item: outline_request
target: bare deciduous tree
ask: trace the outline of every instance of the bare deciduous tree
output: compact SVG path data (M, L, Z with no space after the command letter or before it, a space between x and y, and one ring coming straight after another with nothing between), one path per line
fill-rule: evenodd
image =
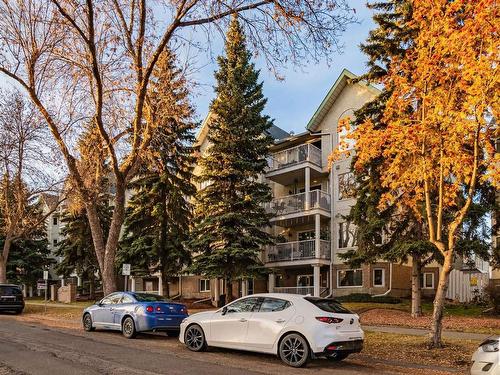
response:
M189 42L190 33L193 29L210 41L212 35L224 30L230 15L238 13L247 33L249 43L253 50L262 54L272 70L288 60L298 63L329 56L330 52L338 48L338 36L353 19L353 13L345 0L175 0L165 1L131 0L0 0L0 71L23 87L44 118L65 159L69 172L78 189L84 203L90 224L97 258L102 274L105 294L116 290L114 264L119 235L124 219L126 185L135 175L155 130L155 125L145 120L148 86L152 72L162 51ZM104 236L89 186L78 167L79 154L74 145L75 133L81 132L81 124L90 121L98 131L106 150L114 181L114 210L109 235Z
M0 254L0 283L6 282L6 268L11 246L16 241L27 237L44 226L47 215L42 213L38 200L41 193L55 186L50 173L45 172L48 162L47 151L44 147L44 136L47 132L36 109L32 104L28 103L18 91L0 93L0 165L0 236L3 240L3 244Z

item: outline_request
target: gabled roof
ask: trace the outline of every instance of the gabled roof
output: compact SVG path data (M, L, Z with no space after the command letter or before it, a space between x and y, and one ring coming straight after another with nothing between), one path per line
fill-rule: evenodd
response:
M211 119L211 115L210 111L205 118L196 136L195 144L198 145L202 144L207 135L209 127L210 117ZM278 141L290 137L290 133L289 133L277 126L273 124L268 130L268 134L276 141Z
M334 103L337 99L346 85L348 85L350 80L354 79L359 77L346 69L343 69L341 73L321 103L308 123L306 127L308 131L314 131L317 126L321 123L330 110ZM362 85L366 87L377 95L381 92L379 90L373 86L363 82L357 82L357 84Z
M273 124L268 130L267 133L276 141L274 142L290 137L290 133L289 133L277 126Z

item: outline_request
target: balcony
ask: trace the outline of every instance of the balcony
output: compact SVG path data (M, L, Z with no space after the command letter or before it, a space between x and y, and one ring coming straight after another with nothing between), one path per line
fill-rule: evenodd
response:
M267 213L273 214L276 220L282 219L284 216L316 209L320 209L329 216L331 207L331 196L323 191L315 190L309 192L307 197L307 193L303 193L276 198L264 205Z
M315 239L310 240L296 241L293 242L279 243L269 248L266 255L266 262L289 262L314 259L331 260L330 244L330 240L320 240L320 253L318 257L316 257L315 244Z
M275 287L274 290L275 293L298 294L301 295L311 295L311 297L314 293L314 287L312 286L303 286L301 287ZM328 290L328 288L321 287L320 290L320 296L324 296Z
M274 153L268 160L268 167L266 177L274 181L284 185L291 183L294 180L304 178L302 168L308 165L311 169L311 177L315 178L321 175L322 171L322 154L321 149L311 144L304 144Z

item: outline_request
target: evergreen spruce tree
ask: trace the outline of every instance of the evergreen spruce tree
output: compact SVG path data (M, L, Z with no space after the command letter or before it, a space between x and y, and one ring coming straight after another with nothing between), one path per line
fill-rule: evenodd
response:
M8 260L6 266L6 272L7 280L13 283L36 287L36 283L43 275L43 270L53 263L53 259L50 258L50 251L48 247L47 235L43 221L44 217L40 200L31 198L24 202L25 209L30 221L43 224L34 226L22 236L13 241L10 248ZM0 207L0 228L5 228L7 221ZM4 191L1 199L5 199L13 204L14 200L12 196ZM5 234L0 229L0 249L4 248ZM3 175L3 186L6 186L7 175Z
M198 124L193 120L194 112L189 100L189 94L186 81L181 70L175 66L175 55L166 50L161 56L154 72L154 76L149 93L148 118L156 129L139 177L132 182L131 186L135 192L128 204L124 237L117 261L131 263L134 274L147 274L160 271L163 278L163 294L169 296L168 279L179 274L191 260L190 252L185 245L188 239L192 216L192 206L190 199L196 192L192 174L195 158L193 145L194 141L194 130Z
M24 284L28 286L36 287L36 283L43 275L43 271L54 262L50 257L50 252L48 245L45 228L43 226L37 228L27 236L14 241L10 250L9 258L7 264L7 279L11 282L17 284ZM42 217L42 211L39 203L34 203L33 217ZM3 245L4 237L0 235L0 249ZM2 225L1 212L0 214L0 225Z
M251 56L245 45L245 36L236 16L231 21L226 37L225 50L226 56L218 58L219 69L215 75L217 81L215 90L217 95L210 107L210 119L208 137L209 145L206 153L201 159L202 174L199 178L201 184L206 186L198 192L195 214L196 223L191 243L192 249L199 254L194 260L192 270L196 273L215 278L223 278L226 282L226 302L232 299L232 281L260 274L264 270L259 257L262 246L272 244L272 237L263 230L269 223L269 217L264 210L263 203L271 200L271 192L268 185L259 181L259 176L264 173L267 163L266 159L272 139L267 132L273 122L263 112L266 102L262 92L262 83L258 83L259 73L251 62Z

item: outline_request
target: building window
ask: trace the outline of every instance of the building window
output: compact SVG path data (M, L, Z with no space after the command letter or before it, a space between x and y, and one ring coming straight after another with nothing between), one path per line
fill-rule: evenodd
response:
M353 224L349 222L342 222L338 224L339 234L338 244L338 248L348 248L357 246L357 237L358 231L357 227Z
M199 282L199 291L202 292L209 292L210 290L210 280L208 279L200 279Z
M420 285L422 289L434 289L434 273L423 273L421 278L420 281Z
M58 223L58 219L55 215L53 218L53 224L55 227Z
M351 172L346 173L338 174L338 200L342 200L354 198L356 197L355 180L354 174Z
M53 245L56 246L58 242L57 239L53 239Z
M384 287L385 285L385 270L381 268L377 268L373 270L373 286L376 287Z
M339 288L346 287L361 287L362 285L363 274L361 269L354 270L338 270L337 273L338 279L338 283L337 283Z

